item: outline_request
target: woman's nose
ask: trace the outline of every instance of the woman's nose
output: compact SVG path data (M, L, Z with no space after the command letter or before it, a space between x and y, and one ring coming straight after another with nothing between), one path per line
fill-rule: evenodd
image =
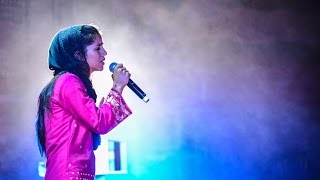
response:
M103 56L106 56L107 55L107 51L103 48Z

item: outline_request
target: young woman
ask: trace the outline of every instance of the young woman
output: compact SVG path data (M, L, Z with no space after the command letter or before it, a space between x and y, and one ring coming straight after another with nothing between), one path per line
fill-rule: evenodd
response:
M114 128L132 113L121 95L124 88L128 82L130 74L122 64L118 64L113 73L113 86L108 95L100 103L99 108L95 104L97 96L90 80L90 74L95 71L103 71L105 58L107 53L103 47L103 41L98 29L90 25L77 25L59 31L54 37L49 49L49 69L53 71L53 78L40 94L38 101L38 111L36 124L36 128L40 153L46 157L46 171L45 180L82 179L94 180L95 171L95 159L93 151L97 148L100 143L100 134L105 134Z

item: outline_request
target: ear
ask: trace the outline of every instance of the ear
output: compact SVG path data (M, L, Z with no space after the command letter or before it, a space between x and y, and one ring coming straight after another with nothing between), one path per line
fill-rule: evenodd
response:
M86 59L84 55L79 51L77 51L74 53L74 57L78 60L82 61L86 61Z

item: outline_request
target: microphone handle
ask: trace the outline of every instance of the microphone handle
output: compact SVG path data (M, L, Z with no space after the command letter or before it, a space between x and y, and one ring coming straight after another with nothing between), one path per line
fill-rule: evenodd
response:
M129 79L129 81L127 85L129 88L139 96L139 98L143 99L146 95L131 79Z

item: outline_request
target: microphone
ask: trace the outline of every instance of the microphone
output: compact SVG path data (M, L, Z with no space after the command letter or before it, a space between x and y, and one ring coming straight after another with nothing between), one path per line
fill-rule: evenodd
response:
M127 86L141 99L146 103L150 100L149 99L143 91L130 79L129 80ZM117 65L117 63L116 62L112 62L109 66L109 70L113 73L115 68Z

